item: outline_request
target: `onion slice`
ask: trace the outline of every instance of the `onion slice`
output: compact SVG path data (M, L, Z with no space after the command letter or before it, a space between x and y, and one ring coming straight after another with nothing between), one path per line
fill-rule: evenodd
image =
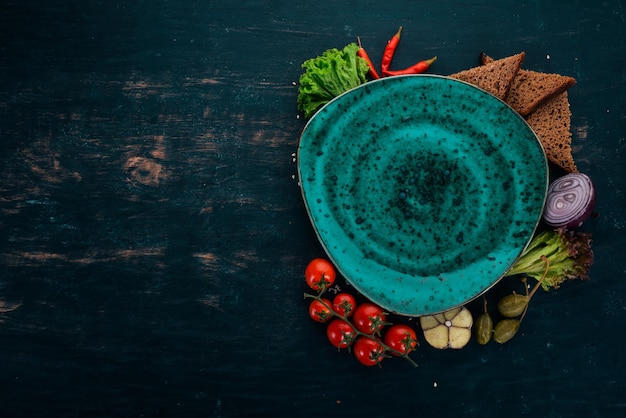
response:
M549 186L546 203L543 215L544 221L549 225L555 227L561 227L576 228L582 225L582 223L590 217L595 206L595 190L590 178L586 175L582 173L570 173L557 179Z

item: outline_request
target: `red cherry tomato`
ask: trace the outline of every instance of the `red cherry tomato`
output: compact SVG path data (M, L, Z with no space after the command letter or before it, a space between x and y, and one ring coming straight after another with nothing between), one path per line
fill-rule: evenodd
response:
M407 354L413 351L417 345L417 338L416 333L409 325L400 324L390 326L384 337L384 343L391 348L390 352L395 355L401 355L399 353Z
M379 307L371 303L367 302L358 306L355 310L352 321L357 329L363 333L370 334L378 333L387 323L385 322L386 318L386 313Z
M356 302L355 297L348 293L339 293L334 297L333 302L333 310L340 315L348 317L352 316L356 307Z
M340 349L349 347L352 343L356 337L356 333L350 324L340 319L335 319L328 324L327 331L327 336L331 344L336 347Z
M332 317L331 309L332 305L329 299L322 298L321 301L316 299L312 300L309 306L309 314L312 319L317 322L324 323L329 321Z
M329 288L335 282L336 272L334 267L327 259L317 258L311 261L307 266L305 270L305 279L308 286L315 291L323 291Z
M372 366L380 363L385 357L385 351L380 343L370 338L361 336L357 339L353 347L353 351L358 361L367 366Z

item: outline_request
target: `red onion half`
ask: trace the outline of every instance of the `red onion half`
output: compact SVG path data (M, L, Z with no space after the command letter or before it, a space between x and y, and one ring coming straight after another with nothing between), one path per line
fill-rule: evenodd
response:
M581 173L570 173L555 180L549 187L547 197L546 204L543 215L544 220L548 225L556 227L565 226L569 228L576 228L589 218L593 211L595 204L595 190L590 178L586 175Z

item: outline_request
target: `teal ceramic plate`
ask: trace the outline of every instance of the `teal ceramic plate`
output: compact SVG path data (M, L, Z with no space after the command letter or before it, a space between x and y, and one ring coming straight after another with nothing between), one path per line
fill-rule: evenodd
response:
M301 137L298 152L298 171L305 204L317 234L330 259L348 282L364 295L390 312L413 316L436 313L464 304L483 293L504 276L529 242L541 217L548 187L548 166L541 144L524 120L506 104L482 90L460 81L438 76L419 75L387 78L367 83L336 98L317 112L306 125Z

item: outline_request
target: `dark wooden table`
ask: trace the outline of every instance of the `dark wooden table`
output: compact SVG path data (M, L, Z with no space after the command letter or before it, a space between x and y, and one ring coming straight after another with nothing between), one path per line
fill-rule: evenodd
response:
M606 417L626 414L626 337L625 189L626 135L626 6L623 1L410 2L336 1L75 1L0 0L0 308L0 415L8 417L179 417L434 416L477 416ZM436 351L424 343L414 356L418 369L397 358L379 368L366 368L327 343L323 327L308 320L302 269L311 258L324 255L306 215L296 177L295 151L305 122L295 110L300 63L332 47L340 48L360 36L376 63L386 42L401 24L405 30L394 64L401 67L436 54L439 58L431 72L445 75L476 65L481 50L498 57L526 51L524 68L573 76L579 82L570 90L575 154L578 167L595 181L598 193L597 217L583 227L593 233L596 259L589 282L571 281L557 291L538 294L518 336L508 344L481 346L474 343L459 351Z

